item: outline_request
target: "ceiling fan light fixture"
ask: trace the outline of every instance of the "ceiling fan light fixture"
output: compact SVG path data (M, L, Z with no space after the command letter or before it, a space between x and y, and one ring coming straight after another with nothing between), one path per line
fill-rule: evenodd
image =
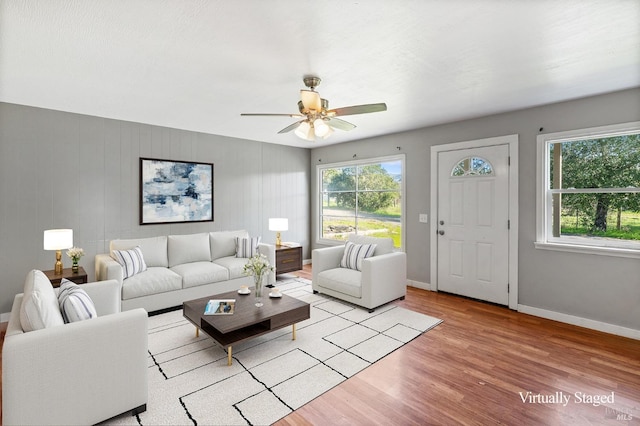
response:
M296 129L294 133L299 137L306 140L313 141L315 140L314 128L308 120L306 120L301 122L299 126Z
M315 130L315 135L322 138L325 138L330 131L330 127L326 124L322 118L318 118L313 121L313 126Z

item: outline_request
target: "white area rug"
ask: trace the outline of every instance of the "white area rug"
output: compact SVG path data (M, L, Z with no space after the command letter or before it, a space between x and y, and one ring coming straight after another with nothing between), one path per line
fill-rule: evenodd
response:
M196 339L194 326L184 319L181 310L149 317L149 398L146 411L138 416L125 415L109 420L107 424L178 425L264 425L273 423L439 324L441 320L392 305L383 306L370 314L365 310L312 292L310 281L298 278L277 282L283 292L311 304L311 318L297 325L297 340L291 340L291 326L233 346L233 366L227 366L227 353L203 332Z

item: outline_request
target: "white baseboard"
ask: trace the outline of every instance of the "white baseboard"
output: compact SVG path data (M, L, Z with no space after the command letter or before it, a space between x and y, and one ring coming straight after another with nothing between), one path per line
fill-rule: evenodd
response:
M431 291L431 288L430 283L425 283L411 280L407 280L407 284L412 287L418 288Z
M0 322L8 322L10 317L10 312L6 313L0 313Z
M630 338L640 340L640 330L637 330L616 325L593 320L538 308L524 305L518 305L518 311L527 314L587 328L612 334Z
M312 262L312 260L310 259L304 259L302 263L303 263L303 265L311 264Z

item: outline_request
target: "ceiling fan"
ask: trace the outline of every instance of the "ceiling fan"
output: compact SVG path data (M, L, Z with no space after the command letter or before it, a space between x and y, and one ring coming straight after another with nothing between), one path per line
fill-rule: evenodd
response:
M241 116L284 116L302 118L302 119L286 127L277 133L281 134L295 130L295 134L305 140L314 141L316 137L325 139L331 135L335 129L347 131L354 129L355 125L335 117L350 115L386 111L387 107L385 103L368 104L329 109L328 100L321 98L319 93L314 90L321 82L320 78L313 76L305 76L302 81L309 90L301 89L301 99L298 103L299 113L289 114L267 113L242 113Z

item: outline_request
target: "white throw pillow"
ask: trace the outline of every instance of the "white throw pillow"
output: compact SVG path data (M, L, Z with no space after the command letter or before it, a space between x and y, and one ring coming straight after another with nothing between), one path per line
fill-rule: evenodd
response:
M140 247L129 250L113 250L113 255L115 259L123 268L123 277L128 278L146 270L147 268Z
M340 263L340 267L358 270L361 271L363 259L373 256L376 248L376 244L355 244L349 241L346 241L343 257Z
M236 237L235 246L236 244L236 258L250 258L258 254L258 246L261 241L261 237L242 238Z
M65 323L81 321L97 317L97 313L93 302L87 293L75 283L66 279L62 279L58 296L58 303Z
M65 324L59 308L57 298L55 292L51 283L44 273L38 270L32 270L27 275L25 282L23 298L20 310L20 320L23 331L27 332Z

